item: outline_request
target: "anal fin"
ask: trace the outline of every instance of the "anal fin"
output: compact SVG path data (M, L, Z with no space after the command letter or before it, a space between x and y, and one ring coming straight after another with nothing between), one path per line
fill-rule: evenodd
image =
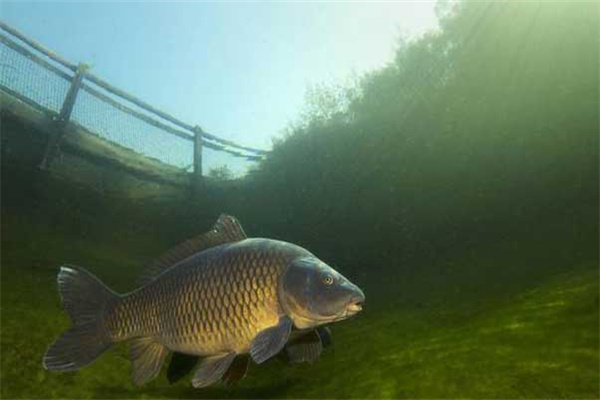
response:
M174 352L167 372L167 377L170 384L172 384L180 380L186 375L193 370L198 363L200 356L192 355ZM247 372L249 361L249 356L246 354L240 354L235 357L221 378L221 381L226 385L233 385L243 378Z
M168 349L163 345L159 343L152 337L143 337L132 340L130 354L133 367L133 382L137 385L141 385L155 378L159 373L163 363L168 353Z
M235 384L245 376L247 372L249 361L249 356L245 354L241 355L238 355L233 361L228 369L225 373L222 378L223 383L229 386Z
M205 387L217 382L223 377L235 358L237 354L232 352L230 353L221 354L204 358L196 371L192 380L192 385L196 388Z

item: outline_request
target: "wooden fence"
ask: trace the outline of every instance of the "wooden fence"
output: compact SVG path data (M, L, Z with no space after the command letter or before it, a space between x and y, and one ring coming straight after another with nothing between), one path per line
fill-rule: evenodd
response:
M205 147L249 160L257 161L268 155L267 151L243 146L204 131L197 125L188 124L111 85L91 73L85 64L75 64L68 61L29 38L0 20L0 43L54 74L71 82L59 112L51 111L45 108L45 112L50 112L54 121L54 127L48 141L45 154L40 164L41 168L48 168L54 158L56 149L67 129L73 108L77 100L78 93L83 91L127 114L134 117L171 135L187 140L193 148L193 164L194 182L202 182L202 154ZM0 88L12 96L39 109L44 107L30 98L24 93L11 89L0 83ZM108 96L92 86L94 85L115 97ZM135 109L131 105L148 113L148 115Z

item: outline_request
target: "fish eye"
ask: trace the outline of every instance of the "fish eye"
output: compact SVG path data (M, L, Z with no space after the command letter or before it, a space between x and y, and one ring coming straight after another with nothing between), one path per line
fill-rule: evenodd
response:
M323 279L323 283L327 285L332 285L334 281L334 279L332 275L326 275Z

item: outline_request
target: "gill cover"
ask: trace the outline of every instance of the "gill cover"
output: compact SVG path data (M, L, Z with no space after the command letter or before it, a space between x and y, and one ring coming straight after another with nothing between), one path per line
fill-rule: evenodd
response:
M300 329L305 329L346 318L349 314L347 310L351 303L364 301L364 295L360 289L339 273L316 257L301 257L292 261L283 276L281 298L284 309L291 318L295 326Z

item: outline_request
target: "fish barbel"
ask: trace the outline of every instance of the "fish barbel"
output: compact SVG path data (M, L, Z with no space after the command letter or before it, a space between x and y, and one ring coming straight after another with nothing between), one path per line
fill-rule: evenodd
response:
M48 348L42 363L47 370L64 371L76 370L90 363L116 342L130 341L134 383L140 385L156 377L169 351L204 357L191 382L196 387L203 387L219 381L235 381L243 377L247 369L248 357L239 357L248 354L258 365L280 352L293 336L292 328L306 333L320 326L347 318L359 312L365 297L362 291L343 276L300 246L277 240L247 237L235 218L223 214L211 231L183 243L161 257L154 263L139 289L123 295L116 294L90 273L79 267L62 266L58 275L58 285L63 305L74 324ZM297 347L291 354L302 353L304 347Z

